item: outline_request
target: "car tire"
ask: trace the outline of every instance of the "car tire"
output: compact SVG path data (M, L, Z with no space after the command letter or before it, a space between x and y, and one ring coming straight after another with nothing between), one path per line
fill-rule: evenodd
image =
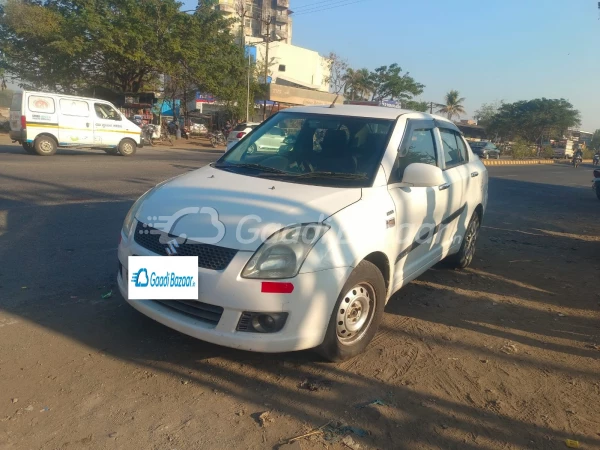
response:
M382 273L375 265L367 261L362 261L357 265L344 285L337 300L330 319L323 343L316 349L322 356L332 362L350 359L362 353L373 338L382 319L386 300L386 287Z
M103 149L104 152L110 155L118 155L119 153L118 149L113 148L109 148L107 149Z
M57 144L53 137L47 136L40 136L36 138L33 148L34 147L36 153L41 156L51 156L55 154L57 150Z
M131 139L123 139L120 143L118 149L118 153L123 156L129 157L134 155L136 153L137 147L136 142Z
M471 264L475 253L476 243L480 226L480 219L479 214L475 211L468 225L462 240L461 246L458 252L448 257L447 260L448 264L453 268L458 269L463 269L467 267Z
M36 154L36 152L32 144L30 143L24 142L22 145L23 149L29 154Z

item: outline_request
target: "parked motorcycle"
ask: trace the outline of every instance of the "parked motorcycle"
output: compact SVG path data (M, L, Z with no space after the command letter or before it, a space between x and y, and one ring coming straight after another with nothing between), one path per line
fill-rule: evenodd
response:
M154 140L160 136L160 132L159 128L155 125L149 124L144 124L141 128L142 130L141 135L144 145L148 145L153 146L154 144Z
M212 146L216 148L218 145L225 146L226 144L226 140L225 135L220 131L218 131L214 133L210 133L209 138Z
M595 192L597 196L597 197L600 201L600 170L598 169L593 170L594 180L592 180L592 188Z
M593 158L593 165L596 166L600 165L600 154L596 153Z

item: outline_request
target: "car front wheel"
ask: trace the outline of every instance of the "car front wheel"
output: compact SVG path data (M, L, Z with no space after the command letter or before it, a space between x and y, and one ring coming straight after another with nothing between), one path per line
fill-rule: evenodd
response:
M367 261L361 261L351 274L341 291L331 316L324 340L318 350L320 354L330 361L340 361L349 359L362 353L374 336L381 321L384 311L386 296L386 289L383 277L379 269L373 264Z

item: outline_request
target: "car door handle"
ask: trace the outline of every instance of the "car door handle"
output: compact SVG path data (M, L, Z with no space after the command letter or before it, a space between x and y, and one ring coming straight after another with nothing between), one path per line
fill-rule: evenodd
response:
M441 185L438 186L440 187L438 187L440 191L444 190L449 189L450 185L450 183L445 183Z
M472 172L471 175L471 177L476 177L480 174L477 172Z

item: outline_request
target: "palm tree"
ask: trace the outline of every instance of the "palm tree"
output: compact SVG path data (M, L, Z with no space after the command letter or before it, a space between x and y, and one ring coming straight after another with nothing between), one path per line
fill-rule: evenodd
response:
M366 97L371 90L370 71L365 68L357 70L350 68L348 68L343 78L345 83L344 88L344 96L349 92L352 101L357 98L362 99Z
M465 114L466 112L462 103L466 99L463 97L459 97L459 92L455 90L450 90L445 96L445 104L438 104L437 107L439 108L436 112L445 114L450 121L454 116L460 117L460 114Z

